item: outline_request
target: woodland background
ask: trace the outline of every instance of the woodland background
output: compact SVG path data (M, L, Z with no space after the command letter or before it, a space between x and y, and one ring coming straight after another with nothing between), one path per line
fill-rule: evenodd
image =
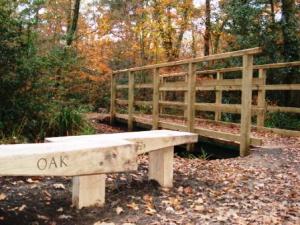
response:
M0 0L0 142L42 141L45 136L91 133L94 131L81 114L90 111L97 111L99 107L109 109L110 71L117 69L162 62L260 46L264 48L264 55L257 60L256 64L300 60L300 2L292 0L222 0L218 1L210 0L201 1L183 0L133 0L129 1L115 0ZM280 113L270 115L266 125L300 130L300 119L295 115ZM268 98L273 104L300 107L299 91L268 94ZM272 81L279 83L299 83L299 69L280 71L281 76L269 76Z

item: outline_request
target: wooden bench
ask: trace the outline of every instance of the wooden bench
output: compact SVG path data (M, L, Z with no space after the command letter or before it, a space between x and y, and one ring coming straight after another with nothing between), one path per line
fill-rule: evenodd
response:
M47 143L33 144L0 145L0 176L73 176L72 204L78 208L94 205L102 206L105 202L105 173L111 173L124 172L137 170L137 156L140 154L149 153L149 179L155 179L162 187L171 187L173 180L173 164L174 146L182 144L193 143L197 141L198 135L185 132L162 130L124 133L75 136L46 138Z

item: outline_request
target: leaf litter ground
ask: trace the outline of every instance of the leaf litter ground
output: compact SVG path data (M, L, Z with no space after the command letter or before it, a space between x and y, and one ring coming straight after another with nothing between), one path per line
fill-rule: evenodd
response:
M139 168L137 173L109 175L107 179L106 198L106 205L102 208L91 207L78 210L71 207L71 179L66 177L55 178L51 177L0 177L0 225L19 225L28 224L75 225L150 224L292 224L300 224L300 151L299 138L284 137L263 133L265 147L252 149L250 156L215 160L192 159L176 157L174 168L174 187L170 189L160 188L156 182L147 180L148 162L147 156L139 156ZM99 133L109 133L126 131L124 129L96 123L96 127Z

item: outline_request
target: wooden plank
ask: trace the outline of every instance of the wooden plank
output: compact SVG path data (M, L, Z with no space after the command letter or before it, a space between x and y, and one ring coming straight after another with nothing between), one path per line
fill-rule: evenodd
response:
M188 73L186 72L178 72L176 73L168 73L158 75L165 78L166 77L173 77L184 76Z
M192 132L193 132L194 127L195 113L195 108L194 108L196 93L195 94L196 80L195 65L191 63L189 63L188 68L188 88L187 113L187 131Z
M199 111L207 111L214 112L218 111L223 112L240 114L241 112L241 105L237 104L220 104L218 105L214 103L196 103L195 105L195 109ZM258 114L260 112L265 109L252 105L252 110L251 114L254 115Z
M233 134L220 131L216 131L208 129L196 127L193 131L201 136L217 139L220 139L232 142L240 142L240 135L236 134ZM159 123L158 127L165 129L175 130L180 131L184 131L186 130L186 126L182 124L171 123L169 122L159 121ZM262 144L262 139L260 138L250 137L250 142L251 146L261 146ZM226 122L209 120L209 122L216 123L216 124L233 125L239 127L239 124L230 123ZM148 151L150 145L151 147L151 142L153 142L153 140L147 142L150 142L147 144L143 143L143 145L145 144L147 151ZM176 145L180 143L184 143L184 141L182 140L176 139ZM118 115L117 113L116 117L120 116L126 120L126 115ZM141 124L146 122L145 118L140 120ZM206 121L208 120L198 119L196 120L202 121ZM190 143L193 143L192 139L191 141L190 139ZM163 140L166 141L168 140Z
M134 104L134 73L133 73L129 71L128 74L128 84L129 88L128 93L128 131L132 131L133 129L133 122Z
M266 109L267 111L272 112L280 112L295 113L300 113L300 108L292 107L287 107L271 106L267 106Z
M159 94L160 97L158 98L162 101L165 101L166 97L166 93L162 91L160 91ZM165 83L165 79L164 77L160 77L160 83L159 88L160 90L161 86L163 86L166 82ZM164 109L163 105L160 105L159 108L159 114L163 114L164 113Z
M113 72L114 74L123 73L130 71L132 72L135 71L146 70L156 68L167 67L185 64L192 63L208 61L220 59L224 59L228 58L237 57L241 56L245 54L258 54L262 52L262 48L258 47L254 48L253 48L236 51L223 53L205 56L192 58L191 59L187 59L176 61L163 63L150 65L139 67L132 68L114 71Z
M259 69L259 79L260 77L263 81L263 85L259 88L257 102L257 106L263 109L257 115L257 126L264 126L265 116L266 100L265 102L266 92L264 86L265 86L266 80L266 70L262 69Z
M188 90L187 83L188 82L168 82L164 83L164 84L160 86L159 90L162 91L186 91Z
M154 68L153 71L153 98L152 103L153 101L152 112L152 119L153 117L152 125L152 129L158 129L159 111L159 93L160 79L158 75L159 72L157 68Z
M253 71L253 55L244 55L243 58L243 65L242 86L242 95L241 99L242 103L241 114L241 127L240 152L240 156L245 156L249 154L251 126L251 116L252 94L252 90L251 85L252 87Z
M173 123L161 121L159 121L159 127L164 128L162 129L167 129L181 131L186 131L187 129L186 125Z
M172 187L173 185L173 169L174 147L169 147L158 150L159 151L154 151L149 153L149 179L151 180L155 180L163 187Z
M115 102L116 104L121 105L128 105L128 100L120 99L116 99Z
M216 96L216 104L218 105L222 104L222 92L223 91L219 90L215 92ZM215 113L215 120L217 121L221 120L221 116L222 114L220 110L217 110ZM221 72L217 72L217 80L223 80L223 74Z
M277 90L300 90L300 84L275 84L271 85L267 85L261 86L260 85L259 90L270 90L268 91L272 90L274 91Z
M184 93L184 103L187 104L188 104L188 93L186 90ZM187 87L188 81L188 74L187 72L184 78L185 78L186 87ZM188 112L186 107L184 110L184 118L187 118Z
M89 142L72 140L74 141L67 143L50 143L28 144L6 145L0 145L0 175L11 176L70 176L96 174L137 170L136 157L136 144L123 140L107 141L105 140Z
M128 132L124 133L102 134L90 135L74 136L47 138L47 141L56 142L68 142L73 143L74 140L85 142L89 142L93 143L95 141L101 142L101 140L105 140L107 142L113 142L119 139L125 140L137 145L136 152L138 154L143 154L148 152L157 150L162 148L174 146L183 144L188 143L193 143L198 141L198 135L187 132L183 132L168 130L150 130L152 131Z
M112 73L111 75L111 94L110 111L110 124L113 124L114 122L116 110L115 102L116 98L116 80L114 75Z
M152 89L153 88L153 84L149 84L145 83L146 84L135 84L135 88L144 89Z
M253 127L255 128L259 131L265 131L273 133L282 135L290 137L290 136L295 137L300 137L300 131L293 130L289 130L277 128L261 127Z
M241 138L240 139L240 135L236 134L229 133L218 131L202 128L195 128L195 132L201 136L207 137L215 139L221 139L227 141L236 142L240 142ZM262 144L262 139L258 138L250 137L250 144L253 146L261 146Z
M134 105L143 106L147 105L148 106L152 106L153 105L153 101L134 101Z
M104 174L101 174L97 175L79 176L73 177L72 194L72 205L76 207L78 209L80 209L84 207L97 206L99 207L104 205L105 201L105 183L106 175Z
M117 90L122 89L128 89L128 84L123 84L121 85L116 85L116 88Z
M220 80L212 79L205 79L207 80L203 80L197 81L197 85L202 86L241 86L242 84L242 79L224 79ZM263 83L263 79L261 78L253 78L252 86L262 85Z
M196 74L213 74L220 73L233 72L242 71L243 67L231 67L229 68L224 68L216 69L206 70L196 71Z
M159 104L162 105L167 106L178 107L182 108L183 107L187 107L186 103L182 102L172 101L159 101Z
M300 61L295 61L293 62L276 63L270 64L258 65L254 65L253 69L269 69L282 68L289 67L300 66Z

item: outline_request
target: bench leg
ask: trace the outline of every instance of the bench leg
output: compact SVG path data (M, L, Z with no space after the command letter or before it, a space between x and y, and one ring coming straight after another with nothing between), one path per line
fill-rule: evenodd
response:
M105 202L105 183L106 175L104 174L101 174L97 175L93 175L79 176L73 177L72 198L72 205L79 209L83 207L95 206L103 206Z
M151 179L155 180L163 187L172 187L173 185L173 165L174 151L174 147L169 147L154 151L153 151L149 153L149 179Z

